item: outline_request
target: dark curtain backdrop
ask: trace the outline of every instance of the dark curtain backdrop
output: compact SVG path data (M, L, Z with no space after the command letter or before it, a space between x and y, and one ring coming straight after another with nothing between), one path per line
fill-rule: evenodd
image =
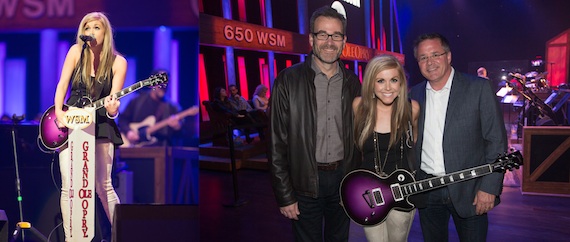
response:
M480 0L476 1L442 0L421 1L413 0L398 0L397 2L402 41L406 58L406 69L410 74L412 83L418 83L423 79L413 56L413 43L415 38L422 33L433 32L439 32L445 35L450 42L452 51L452 64L456 70L476 74L473 70L468 70L469 63L511 60L531 60L539 56L545 57L545 47L547 41L570 27L570 18L568 14L570 9L570 1L558 0Z

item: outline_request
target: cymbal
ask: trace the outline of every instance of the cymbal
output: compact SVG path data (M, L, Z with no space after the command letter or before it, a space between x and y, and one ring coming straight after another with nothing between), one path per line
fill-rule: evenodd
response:
M533 78L537 76L538 74L538 72L534 71L530 71L532 72L528 72L524 75L528 78Z
M539 74L534 78L537 79L542 79L549 73L547 72L543 72Z

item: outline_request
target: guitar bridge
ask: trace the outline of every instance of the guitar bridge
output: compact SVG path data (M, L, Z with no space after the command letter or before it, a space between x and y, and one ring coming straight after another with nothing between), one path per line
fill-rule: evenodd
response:
M384 205L385 203L382 192L381 193L381 188L374 188L376 189L368 190L362 195L365 201L366 201L370 208L374 208L375 207Z

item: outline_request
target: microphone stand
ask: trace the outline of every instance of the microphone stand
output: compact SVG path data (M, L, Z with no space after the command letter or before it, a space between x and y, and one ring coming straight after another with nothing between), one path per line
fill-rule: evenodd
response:
M530 105L534 106L543 117L548 117L553 121L555 125L558 125L558 121L556 115L553 111L551 107L546 104L531 90L527 87L526 86L522 78L514 77L521 83L523 91L521 92L524 97L529 101L529 105Z
M84 83L82 72L83 70L83 62L85 50L87 48L87 44L88 40L83 40L84 43L83 44L79 61L79 68L77 73L80 75L80 82L83 83ZM83 90L79 90L78 88L77 92L81 95L78 95L78 98L75 104L75 106L81 108L86 104L83 99L87 93L83 93ZM84 91L87 92L87 90Z
M25 237L24 233L21 229L28 229L32 231L38 238L45 242L50 242L44 235L32 226L30 222L25 222L23 218L22 206L21 185L19 173L19 166L17 154L16 143L16 133L15 128L16 124L20 122L24 119L23 115L19 117L14 114L12 118L12 131L11 129L13 148L14 154L14 158L16 177L16 181L17 199L19 206L19 211L20 221L16 225L16 229L13 233L12 238L9 242L14 242L21 232L22 237L22 241L25 241Z
M223 206L230 207L239 207L244 205L248 203L249 202L245 199L240 198L239 191L239 189L237 177L237 169L235 157L235 149L233 137L233 130L241 127L237 126L233 126L230 124L228 124L227 131L228 140L229 146L230 157L232 173L232 177L234 192L234 200L229 202L224 203Z

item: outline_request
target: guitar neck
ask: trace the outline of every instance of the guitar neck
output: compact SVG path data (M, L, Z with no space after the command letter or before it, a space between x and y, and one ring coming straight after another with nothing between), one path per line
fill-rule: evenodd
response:
M151 135L152 134L157 131L167 126L168 126L169 118L168 118L166 119L165 119L148 128L147 129L147 134Z
M166 119L165 119L148 128L147 127L147 132L149 135L167 126L169 121L169 118L168 118ZM182 119L188 116L196 114L198 112L198 108L195 106L192 107L187 109L183 111L176 114L178 120Z
M431 178L407 184L400 186L401 190L401 194L404 196L408 196L427 191L442 187L456 183L490 174L494 171L491 165L492 164L488 164L456 172L443 176Z
M139 81L127 87L116 93L115 94L117 98L118 99L119 99L145 86L143 83L145 81ZM104 106L104 98L102 98L86 106L87 107L92 107L96 110Z

